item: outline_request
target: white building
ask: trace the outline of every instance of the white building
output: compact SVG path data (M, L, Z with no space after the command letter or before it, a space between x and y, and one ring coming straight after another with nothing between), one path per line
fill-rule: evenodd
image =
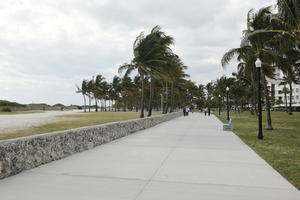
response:
M285 86L287 90L289 90L289 84L284 85L282 84L283 80L282 78L283 76L280 71L277 71L275 77L275 79L268 79L268 83L271 90L271 95L275 98L275 102L278 100L280 100L284 103L280 105L274 105L277 106L285 106L285 94L281 92L285 89L284 88ZM292 106L300 107L300 84L294 84L293 82L292 87L292 93L293 91L292 100ZM288 92L287 95L286 94L288 105L290 101L290 95Z

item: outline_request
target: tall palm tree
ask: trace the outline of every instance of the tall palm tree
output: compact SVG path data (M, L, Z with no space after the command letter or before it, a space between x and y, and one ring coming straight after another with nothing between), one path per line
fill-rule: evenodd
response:
M95 111L98 112L98 99L99 101L102 97L103 93L103 83L105 79L102 75L97 75L94 82L93 81L94 85L93 90L93 94L95 102Z
M113 97L112 97L114 101L114 107L116 113L117 110L117 104L120 98L121 86L120 87L121 81L121 80L118 76L114 76L111 84L112 89L113 93Z
M93 79L87 82L87 95L89 99L89 112L91 112L91 102L93 98L94 85L94 81Z
M164 62L165 63L164 54L170 51L169 45L173 43L173 38L169 36L165 35L165 33L161 31L161 29L158 25L151 30L150 34L145 36L143 31L137 38L134 43L133 47L133 51L134 57L130 64L126 63L119 67L119 72L126 70L126 75L130 74L132 71L137 70L141 79L141 110L140 117L143 118L144 116L144 106L145 76L150 75L151 84L150 95L150 113L148 113L148 116L151 115L153 97L153 93L154 81L155 76L160 74L160 70L157 70L157 66Z
M264 89L266 109L267 113L267 130L273 130L272 124L270 108L270 98L267 83L266 77L273 78L275 70L273 66L274 58L274 54L272 50L268 45L268 42L273 39L276 34L277 33L251 34L255 31L263 29L270 26L270 22L273 15L271 11L272 7L265 7L256 12L252 9L248 12L247 19L247 29L243 31L242 47L233 49L224 54L221 62L223 67L236 55L238 55L238 59L245 61L245 67L250 68L246 70L252 74L252 82L254 87L255 73L256 75L255 62L257 57L261 59L263 63L261 72L263 72L258 76L262 76L262 84Z
M134 60L130 63L131 64L125 63L119 67L119 71L120 75L125 69L126 71L124 77L126 77L130 74L135 70L137 70L139 75L141 79L141 101L140 105L141 109L140 114L140 118L144 118L144 100L145 82L145 72L146 74L145 66L140 63L139 63ZM142 39L138 39L138 38L142 38L141 34L137 39L135 43ZM123 90L125 89L123 88L122 88ZM135 44L134 46L136 46Z
M76 93L81 93L83 95L84 103L84 112L86 112L86 103L87 87L87 80L83 80L80 88L77 84L76 86L77 90Z

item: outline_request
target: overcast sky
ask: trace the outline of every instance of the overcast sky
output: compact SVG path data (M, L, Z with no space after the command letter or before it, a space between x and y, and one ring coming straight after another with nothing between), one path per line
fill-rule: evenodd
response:
M226 50L239 46L242 31L245 27L247 13L251 8L258 9L264 6L274 4L275 0L140 0L1 0L0 5L0 98L23 103L36 103L43 102L51 104L59 103L70 104L82 104L82 96L75 93L75 83L80 84L83 79L89 79L96 74L103 74L109 82L116 73L119 65L132 59L132 45L137 35L142 31L148 32L156 25L160 25L165 32L175 38L174 52L178 54L189 68L188 72L191 76L191 80L197 83L206 83L225 74L230 74L235 69L234 62L224 71L220 64L220 59Z

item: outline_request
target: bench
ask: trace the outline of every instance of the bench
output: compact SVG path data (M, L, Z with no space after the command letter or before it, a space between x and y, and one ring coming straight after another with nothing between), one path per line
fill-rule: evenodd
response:
M228 124L224 124L223 127L223 131L232 131L233 129L233 121L231 117Z

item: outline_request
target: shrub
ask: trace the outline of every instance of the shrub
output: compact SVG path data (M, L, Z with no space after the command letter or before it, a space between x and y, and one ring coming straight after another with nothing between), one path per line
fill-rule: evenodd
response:
M10 107L3 107L2 110L4 112L12 112L12 111Z
M0 100L0 106L6 106L21 107L26 107L26 105L17 103L18 102L12 102L5 100Z

